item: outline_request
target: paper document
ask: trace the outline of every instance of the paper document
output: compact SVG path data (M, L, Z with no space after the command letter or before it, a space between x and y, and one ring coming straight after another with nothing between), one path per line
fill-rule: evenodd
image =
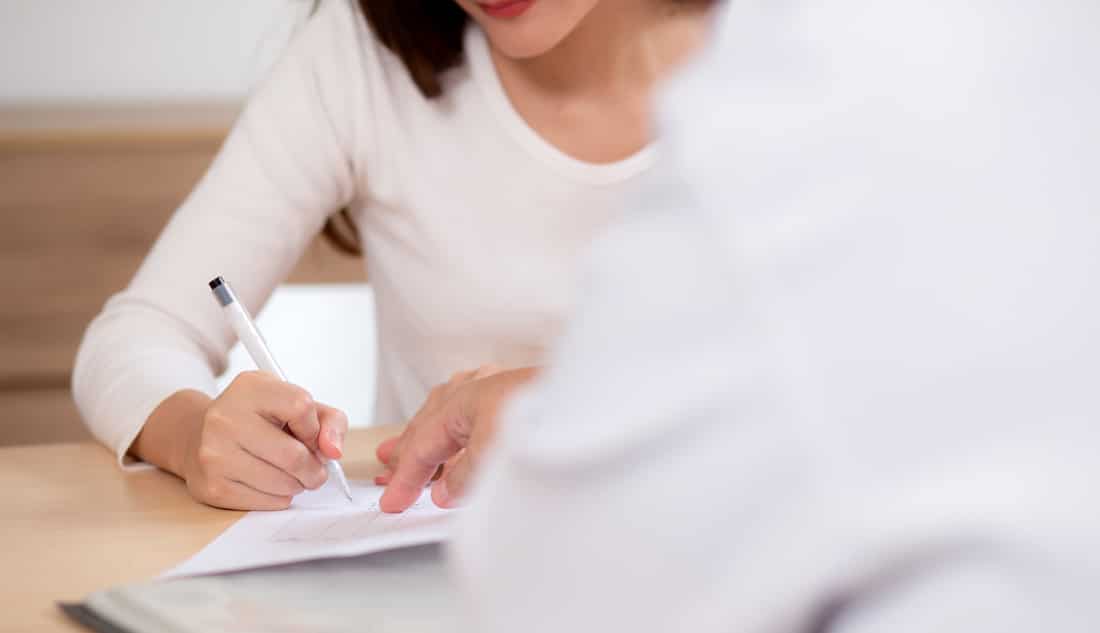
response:
M165 578L227 572L321 558L343 557L441 541L446 538L449 519L453 511L440 509L432 503L428 488L410 509L400 514L384 514L377 507L384 488L365 482L350 482L355 502L349 502L331 479L319 490L305 492L296 496L290 509L273 512L250 512L190 559L163 574Z

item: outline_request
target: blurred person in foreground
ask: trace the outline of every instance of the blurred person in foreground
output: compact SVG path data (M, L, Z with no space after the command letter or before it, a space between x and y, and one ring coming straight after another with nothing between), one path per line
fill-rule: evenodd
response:
M1100 303L1100 63L1100 5L1086 1L876 3L851 0L830 3L750 1L729 4L711 49L667 90L661 117L664 162L632 217L595 247L584 302L535 386L510 400L501 416L464 405L465 392L492 387L492 377L461 376L422 411L399 441L381 451L391 466L389 503L399 507L445 463L436 494L463 494L477 471L453 554L480 631L792 631L1096 631L1100 612L1093 594L1100 580Z

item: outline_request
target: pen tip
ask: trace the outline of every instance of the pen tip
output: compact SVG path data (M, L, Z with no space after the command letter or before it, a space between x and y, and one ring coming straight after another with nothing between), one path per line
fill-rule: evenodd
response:
M329 462L330 471L335 477L343 493L350 503L353 501L351 490L346 477L338 462L334 460Z

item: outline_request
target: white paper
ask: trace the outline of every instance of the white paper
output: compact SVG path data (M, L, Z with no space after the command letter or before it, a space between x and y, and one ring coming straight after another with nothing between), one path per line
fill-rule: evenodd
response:
M355 501L349 502L332 479L320 489L299 494L289 509L275 512L250 512L195 555L178 566L161 575L165 578L220 573L314 559L351 556L441 541L447 537L449 518L453 511L440 509L433 504L427 489L413 506L401 514L384 514L377 507L383 488L367 482L349 482Z

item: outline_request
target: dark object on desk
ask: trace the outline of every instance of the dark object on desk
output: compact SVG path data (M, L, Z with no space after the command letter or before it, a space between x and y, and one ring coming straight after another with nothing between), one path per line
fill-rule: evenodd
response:
M457 599L448 575L441 545L427 545L351 558L321 560L223 575L158 581L112 589L91 595L81 605L59 605L68 616L96 633L224 633L243 630L322 631L329 633L372 631L391 633L433 633L456 630Z
M60 609L71 619L89 629L98 633L134 633L134 632L121 628L110 621L100 616L93 610L83 604L77 603L59 603Z

